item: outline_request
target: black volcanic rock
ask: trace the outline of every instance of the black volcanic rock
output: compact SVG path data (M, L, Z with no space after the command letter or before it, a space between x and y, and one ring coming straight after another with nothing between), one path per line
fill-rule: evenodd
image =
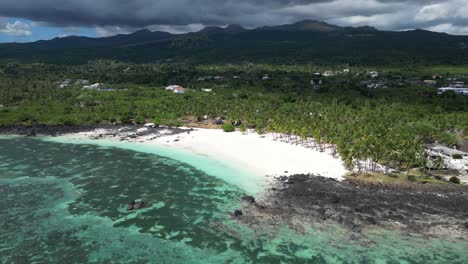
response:
M234 217L239 217L243 215L243 212L240 210L235 210L232 215Z
M466 222L466 213L468 209L468 186L436 185L411 184L396 186L362 184L310 175L293 175L288 177L284 176L276 178L274 186L261 196L261 205L251 206L244 203L243 213L249 216L239 220L255 226L273 226L287 223L294 227L298 222L303 222L307 225L316 222L338 223L355 231L359 231L371 226L376 226L390 229L395 228L425 234L432 233L434 226L443 233L448 232L455 226L463 227L458 231L463 232L468 231L468 222Z
M241 199L242 203L247 205L254 204L256 201L254 197L252 196L250 196L246 195L248 196L243 196Z

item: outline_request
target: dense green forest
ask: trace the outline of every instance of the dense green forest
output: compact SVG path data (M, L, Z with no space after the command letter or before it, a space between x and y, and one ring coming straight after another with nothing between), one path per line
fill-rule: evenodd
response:
M379 68L380 76L376 78L369 77L368 73L372 68L351 68L350 73L341 73L331 77L317 77L316 73L331 69L312 65L274 65L240 64L218 65L164 64L129 64L111 61L99 61L79 66L60 66L48 64L0 64L0 125L25 124L59 124L136 123L153 122L157 124L174 126L181 125L188 116L200 120L206 115L212 118L220 117L229 123L235 124L239 130L254 129L259 133L272 132L288 135L290 141L301 141L320 149L326 144L334 144L347 166L352 167L355 160L371 159L370 168L377 163L404 170L416 167L425 167L424 144L437 140L447 145L456 145L468 132L468 108L466 104L466 97L450 93L439 95L435 87L414 83L415 79L424 80L434 68L443 71L444 77L438 81L442 85L458 76L459 80L464 80L460 73L468 69L444 67L403 69ZM83 85L74 82L81 79L105 84L98 90L83 89ZM163 88L175 83L189 89L185 94L176 94ZM363 84L370 81L386 83L386 88L372 89ZM73 80L68 87L58 88L67 79ZM321 84L312 84L313 79L320 79ZM212 92L202 91L208 87ZM342 68L336 65L334 71Z

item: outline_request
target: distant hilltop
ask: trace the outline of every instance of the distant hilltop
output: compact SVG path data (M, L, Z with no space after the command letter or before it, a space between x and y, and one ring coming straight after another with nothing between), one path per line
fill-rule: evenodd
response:
M79 64L98 59L109 59L133 62L168 62L219 63L253 62L272 63L307 63L328 64L375 65L440 64L464 65L468 60L468 36L457 36L423 30L414 30L401 32L381 31L369 26L351 27L343 27L313 20L304 20L296 23L250 29L237 25L229 25L225 27L209 26L197 32L181 34L172 34L167 32L142 30L129 34L122 34L110 37L94 38L73 36L29 43L14 43L0 44L0 61L31 62L42 62L62 64Z

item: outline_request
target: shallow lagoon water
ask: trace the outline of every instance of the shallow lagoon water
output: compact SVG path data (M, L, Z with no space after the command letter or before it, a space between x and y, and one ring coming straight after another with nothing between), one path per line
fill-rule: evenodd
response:
M468 244L464 241L451 241L402 236L396 232L375 230L358 239L351 233L338 226L307 226L304 233L298 234L285 227L277 230L253 230L229 218L229 212L240 207L239 200L244 193L254 193L261 191L259 182L253 181L250 187L245 187L250 175L223 162L210 160L206 157L191 157L186 153L168 150L141 149L141 145L113 148L111 142L99 142L102 146L87 144L67 144L30 138L0 138L0 204L0 263L81 263L85 262L152 263L466 263L468 259ZM126 205L131 199L142 198L152 203L151 207L135 212L126 212ZM241 179L231 179L236 175Z
M237 186L249 194L256 194L260 192L264 189L266 183L264 175L257 175L254 173L227 161L212 158L205 155L194 153L187 149L173 148L160 145L150 145L145 143L121 141L109 139L102 139L96 140L90 139L84 136L67 135L65 136L43 138L43 140L54 142L72 144L81 144L96 145L100 147L104 147L117 148L131 150L142 153L154 154L172 159L190 165L207 174L218 178L229 183Z

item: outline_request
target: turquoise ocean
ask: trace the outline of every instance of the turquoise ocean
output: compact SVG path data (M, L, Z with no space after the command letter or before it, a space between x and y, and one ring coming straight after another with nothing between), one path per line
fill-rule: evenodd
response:
M230 217L230 211L241 208L240 199L245 194L260 195L264 188L264 178L238 167L234 164L185 151L142 144L100 140L72 140L66 137L48 138L0 137L0 263L468 263L468 242L464 240L430 239L416 235L404 235L394 231L374 230L358 235L348 231L337 225L314 225L304 226L304 232L297 233L284 226L280 228L255 230ZM127 211L126 204L135 199L143 199L151 203L150 207L137 211Z

